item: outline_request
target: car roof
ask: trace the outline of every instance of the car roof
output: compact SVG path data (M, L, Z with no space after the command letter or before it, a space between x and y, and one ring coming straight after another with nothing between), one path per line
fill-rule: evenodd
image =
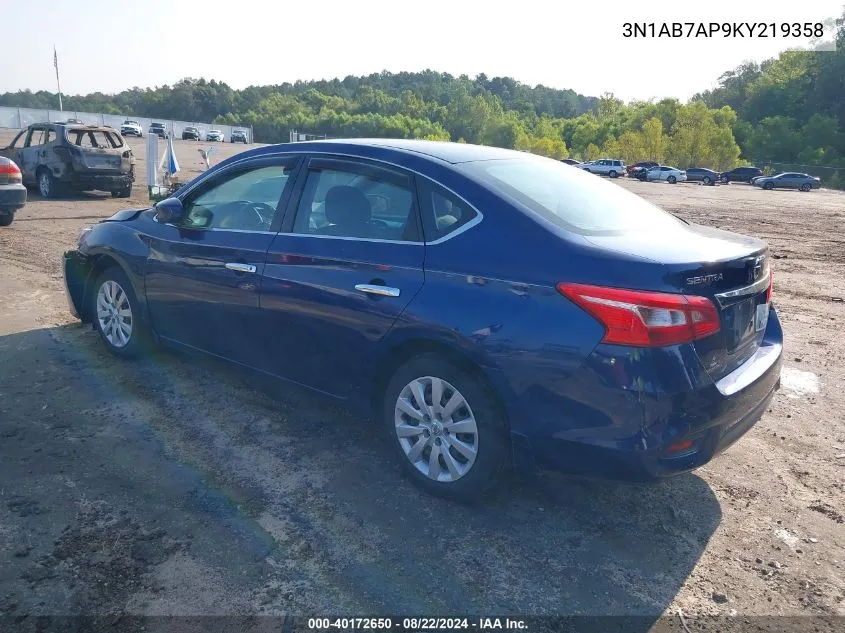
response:
M256 154L273 153L281 149L288 151L316 151L339 152L356 150L362 156L370 155L375 150L386 150L397 153L423 155L453 164L472 161L519 158L522 154L518 151L486 146L452 142L400 139L358 138L354 139L338 139L307 141L267 146L254 150Z

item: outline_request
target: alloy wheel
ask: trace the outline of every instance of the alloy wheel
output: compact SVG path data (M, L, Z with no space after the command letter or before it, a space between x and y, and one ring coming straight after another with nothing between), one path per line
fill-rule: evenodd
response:
M446 483L454 482L468 473L475 462L478 453L479 435L476 420L467 400L454 386L442 379L430 376L413 379L400 392L395 405L395 432L403 452L414 467L429 479Z
M108 342L115 347L122 348L128 344L132 335L133 319L131 305L124 289L115 280L107 280L99 288L96 302L97 316L101 332Z

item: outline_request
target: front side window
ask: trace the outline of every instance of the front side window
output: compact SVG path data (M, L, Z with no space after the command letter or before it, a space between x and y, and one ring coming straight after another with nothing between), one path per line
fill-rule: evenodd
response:
M310 168L296 215L293 233L369 239L378 239L404 241L419 241L419 235L413 194L409 178L401 175L375 170L358 171L351 167L347 170L342 168Z
M28 147L39 146L44 143L44 130L37 128L32 130L29 136L26 146Z
M585 235L617 234L625 232L679 229L684 226L682 221L639 196L606 180L595 178L583 171L566 169L557 161L527 154L519 158L468 162L457 166L466 174L516 205L566 230Z
M216 180L203 187L201 191L185 200L185 220L183 224L186 228L207 229L222 229L248 231L266 231L270 230L275 213L285 187L293 168L279 165L272 165L255 168L222 177L222 181Z

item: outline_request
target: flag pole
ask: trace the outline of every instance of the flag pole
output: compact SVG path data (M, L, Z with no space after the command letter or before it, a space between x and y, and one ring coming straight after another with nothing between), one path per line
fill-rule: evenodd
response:
M56 72L57 86L58 91L59 109L61 111L63 111L62 102L62 98L60 85L59 78L59 71L57 59L57 54L56 49L54 44L54 64Z

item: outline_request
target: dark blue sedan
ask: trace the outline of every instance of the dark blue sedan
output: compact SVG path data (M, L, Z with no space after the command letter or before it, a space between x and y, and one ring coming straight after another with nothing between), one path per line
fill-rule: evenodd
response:
M783 332L772 304L768 246L760 240L684 222L619 186L557 161L509 150L450 143L392 140L346 140L275 145L244 152L219 164L152 208L120 212L83 233L77 249L65 254L65 279L72 312L98 330L109 351L124 357L142 354L151 341L197 351L306 387L365 412L386 432L406 473L429 491L472 499L512 468L548 468L622 479L663 477L701 466L748 431L762 415L779 384Z

